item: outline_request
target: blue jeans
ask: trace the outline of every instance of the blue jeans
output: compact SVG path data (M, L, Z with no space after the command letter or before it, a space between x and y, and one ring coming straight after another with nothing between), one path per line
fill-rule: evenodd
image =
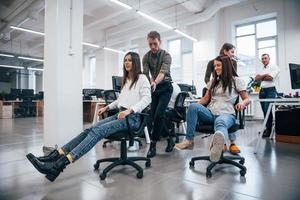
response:
M219 131L223 133L225 140L224 139L224 143L225 145L228 139L228 138L233 141L236 140L236 132L228 134L228 129L236 123L235 115L231 114L222 114L218 116L212 114L209 109L202 105L197 103L194 103L189 106L187 113L187 128L186 139L191 140L193 140L194 136L195 129L198 122L202 122L206 124L214 124L214 131Z
M259 93L259 99L263 99L276 98L277 96L277 92L275 87L272 87L268 88L261 88L260 92ZM260 102L264 116L265 118L269 105L272 102ZM272 117L272 112L271 112L267 121L266 128L270 131L271 131L272 125L273 115Z
M98 141L120 131L127 130L126 119L118 120L117 117L118 114L115 114L96 123L89 128L84 131L74 138L69 142L62 147L62 149L66 154L70 154L75 162L77 160L84 155L96 145ZM132 129L138 129L141 123L141 119L139 113L129 114L129 123Z

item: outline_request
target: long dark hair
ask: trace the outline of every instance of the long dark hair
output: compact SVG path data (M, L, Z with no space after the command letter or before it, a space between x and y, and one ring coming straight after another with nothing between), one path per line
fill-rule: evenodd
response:
M137 53L133 52L129 52L124 56L123 65L123 72L122 85L122 89L125 84L128 78L129 74L129 73L125 68L125 57L129 55L131 56L132 64L132 71L131 69L132 75L132 82L129 88L131 89L136 83L138 81L139 75L139 74L143 73L141 71L141 66L140 57Z
M234 77L238 76L236 72L233 68L232 60L227 56L219 56L214 59L215 60L220 61L222 64L222 72L221 76L218 77L218 76L215 70L213 72L213 78L212 83L210 89L212 95L215 91L217 85L221 83L223 91L224 93L228 87L229 91L230 94L232 91L232 85L233 83L235 88L235 84Z
M230 43L224 43L220 50L219 55L221 56L225 56L224 51L224 50L228 51L236 47L232 44Z

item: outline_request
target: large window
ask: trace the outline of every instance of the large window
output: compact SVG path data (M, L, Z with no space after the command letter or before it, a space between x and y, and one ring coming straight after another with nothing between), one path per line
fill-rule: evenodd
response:
M169 40L168 43L168 52L172 55L171 74L172 78L175 82L180 83L193 84L193 65L192 52L193 44L191 41L184 38L180 38L182 39Z
M89 78L90 76L90 85L89 83L90 87L91 88L95 88L96 86L96 57L90 57L89 60L90 74Z
M277 30L276 19L272 18L273 19L269 19L261 21L257 21L252 23L237 25L235 29L236 36L236 40L237 56L239 58L238 67L238 74L241 76L254 76L260 67L260 58L263 53L269 53L271 60L269 61L273 64L277 64Z

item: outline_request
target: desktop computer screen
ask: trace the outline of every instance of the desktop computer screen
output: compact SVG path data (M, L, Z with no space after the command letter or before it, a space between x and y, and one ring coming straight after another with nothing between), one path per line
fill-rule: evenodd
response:
M112 80L113 90L118 91L120 91L122 86L122 77L118 76L112 76Z
M289 65L290 73L291 83L292 89L300 89L300 64L296 64L290 63Z

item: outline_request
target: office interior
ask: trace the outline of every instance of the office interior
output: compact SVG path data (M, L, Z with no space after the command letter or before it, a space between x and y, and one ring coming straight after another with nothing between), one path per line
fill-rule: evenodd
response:
M299 199L300 167L300 131L297 124L300 119L300 54L298 48L300 44L300 1L294 0L97 0L0 0L0 182L0 199L132 199L212 199L241 200L276 199ZM237 74L246 82L250 103L244 111L244 126L237 131L237 143L241 150L240 156L244 157L243 165L248 169L245 173L241 173L240 169L232 165L219 163L209 176L206 172L209 161L196 161L192 167L191 157L208 155L212 135L196 131L194 150L180 150L175 149L170 153L165 153L166 139L162 137L158 144L157 155L151 159L151 166L147 168L143 162L137 162L143 169L143 177L137 177L135 169L129 166L119 166L110 171L103 181L99 174L109 163L101 163L99 169L95 170L95 162L99 159L120 156L121 147L119 141L108 142L103 146L105 139L100 141L91 151L70 166L53 182L49 181L31 165L25 156L29 153L41 156L62 145L81 132L106 116L97 117L98 109L105 106L118 97L121 88L124 55L130 51L138 53L142 59L149 50L147 34L154 30L161 34L161 48L169 52L172 58L171 75L174 82L190 95L184 105L187 107L194 100L202 97L202 89L207 85L204 81L207 63L218 55L221 47L225 42L232 43L235 47L235 59L237 63ZM259 99L259 86L253 85L252 79L263 67L260 56L265 53L269 54L271 65L277 65L280 71L275 82L279 100L274 102L271 112L273 112L273 131L270 137L262 138L264 118ZM139 140L141 145L134 144L136 148L127 152L128 156L146 156L149 144L145 129ZM181 123L174 123L175 131L179 136L179 142L184 139L186 120Z

